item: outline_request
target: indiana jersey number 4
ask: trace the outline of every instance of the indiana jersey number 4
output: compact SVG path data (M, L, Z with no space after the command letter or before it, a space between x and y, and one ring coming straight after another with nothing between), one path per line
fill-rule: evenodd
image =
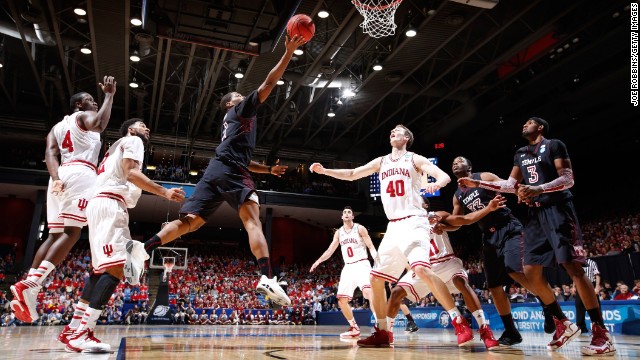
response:
M69 151L70 153L74 151L73 144L71 138L70 131L68 130L65 135L62 142L61 146L63 149L67 149L68 153Z
M393 181L390 181L385 192L388 193L390 197L394 197L398 196L400 197L405 195L404 181L402 180L397 180Z

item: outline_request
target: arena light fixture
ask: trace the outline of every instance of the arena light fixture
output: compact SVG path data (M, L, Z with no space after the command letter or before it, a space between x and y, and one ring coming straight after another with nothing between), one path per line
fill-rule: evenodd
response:
M279 79L276 84L279 85L284 85L285 82L281 79Z
M304 51L303 50L298 48L299 49L294 50L294 54L299 56L304 54Z
M345 89L342 94L342 97L349 98L355 96L356 94L353 90L349 89Z
M81 49L79 50L84 54L91 54L92 52L92 51L88 45L83 45Z
M238 68L234 75L234 77L238 79L242 79L244 76L243 70L239 68Z
M139 87L139 83L138 85L135 75L132 80L129 84L130 87L135 89Z
M336 114L335 113L333 109L333 107L331 107L327 115L329 117L335 117Z
M417 34L417 30L411 25L410 25L405 32L405 35L408 37L415 37Z
M379 59L376 59L373 64L372 69L375 71L381 71L383 68L382 64Z
M130 55L130 60L133 62L139 62L141 59L137 50L133 50Z
M329 12L323 9L318 12L318 17L323 18L323 19L328 17L329 16Z
M86 10L80 7L77 7L73 10L76 15L81 16L85 16L86 14Z
M137 16L133 16L130 20L130 22L132 25L137 27L142 25L142 20Z

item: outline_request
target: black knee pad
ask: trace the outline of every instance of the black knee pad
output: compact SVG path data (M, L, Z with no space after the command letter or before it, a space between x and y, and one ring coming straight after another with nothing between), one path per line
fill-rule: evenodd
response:
M101 309L108 301L115 290L120 281L121 280L117 278L108 273L103 273L100 277L95 285L93 289L91 297L89 306L94 309Z
M92 272L89 278L86 282L84 286L83 291L81 296L81 300L84 300L84 302L89 303L90 301L92 292L94 288L102 274L96 274Z

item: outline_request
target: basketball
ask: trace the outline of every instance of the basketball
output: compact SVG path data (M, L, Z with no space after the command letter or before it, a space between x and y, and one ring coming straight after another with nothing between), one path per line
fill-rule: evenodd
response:
M288 22L286 27L287 33L290 38L296 35L300 36L307 42L312 38L315 32L315 25L312 20L308 15L302 14L297 14L292 17Z

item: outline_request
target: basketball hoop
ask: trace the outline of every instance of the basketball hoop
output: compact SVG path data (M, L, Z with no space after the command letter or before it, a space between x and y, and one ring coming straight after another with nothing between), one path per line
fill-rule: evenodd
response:
M396 25L394 21L394 16L396 11L402 0L352 0L352 2L360 13L364 18L364 20L360 25L365 33L375 38L383 37L395 34Z
M163 282L166 282L168 274L171 273L174 267L175 263L175 258L173 257L164 257L163 260L164 271L163 276Z

